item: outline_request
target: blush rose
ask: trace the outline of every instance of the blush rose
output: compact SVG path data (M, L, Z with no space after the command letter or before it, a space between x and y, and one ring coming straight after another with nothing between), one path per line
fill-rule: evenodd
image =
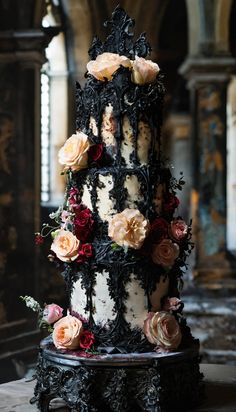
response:
M63 146L59 151L58 155L59 163L65 166L65 170L70 169L73 171L77 171L86 168L88 163L88 151L90 147L90 142L89 144L88 136L82 132L78 132L74 134L69 138L67 140Z
M186 237L188 232L188 227L186 223L181 219L174 219L170 224L170 233L173 237L175 239L179 241Z
M155 264L159 264L165 267L172 267L176 259L179 255L179 246L175 243L174 243L169 239L164 239L159 243L155 245L154 245L151 256L153 261Z
M147 83L151 83L154 82L160 70L158 65L152 61L151 60L147 60L141 57L135 56L135 59L132 63L132 74L131 78L134 83L139 85L143 85Z
M80 242L74 234L69 231L62 229L61 229L57 231L56 230L55 237L51 246L51 249L61 261L66 262L70 262L75 260L78 256L78 251L80 244Z
M71 315L68 315L57 321L54 325L54 329L52 335L53 342L56 348L61 349L71 349L71 350L79 348L80 339L83 329L81 320Z
M181 343L182 337L181 331L178 323L173 315L168 312L162 311L154 313L150 311L147 318L144 322L143 332L150 343L156 345L156 348L166 351L171 351L177 349Z
M110 220L108 230L108 234L111 239L120 246L129 247L136 249L140 249L142 246L150 227L149 221L136 209L130 209L126 208L123 212L117 214Z
M53 304L49 304L44 307L42 320L48 323L48 324L52 324L59 320L63 315L63 307L62 309L59 305L52 303Z
M131 67L131 63L130 59L125 56L122 56L118 54L107 52L106 52L97 56L96 60L92 60L88 62L87 67L88 73L92 75L98 80L103 81L107 80L111 80L113 75L118 69L121 66L127 67Z

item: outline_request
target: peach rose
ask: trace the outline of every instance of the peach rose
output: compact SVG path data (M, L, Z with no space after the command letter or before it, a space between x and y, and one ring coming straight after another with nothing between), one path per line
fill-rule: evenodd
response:
M164 239L159 243L155 245L154 245L151 257L152 257L152 259L155 264L159 264L164 266L169 267L173 266L175 260L179 255L179 246L175 243L174 243L169 239Z
M143 332L150 343L155 344L157 348L168 351L174 350L178 348L181 342L182 336L180 328L178 323L173 315L168 312L162 311L154 313L150 311L147 318L144 322Z
M126 208L123 212L117 214L110 220L108 230L108 234L110 238L120 246L131 247L135 249L140 249L145 239L150 227L149 222L137 209L130 209Z
M62 308L58 305L53 303L45 306L43 312L43 316L42 320L48 323L48 324L52 324L59 320L63 315L63 308Z
M181 219L176 219L171 222L170 227L171 234L176 240L180 240L186 237L188 231L188 227L186 223Z
M88 136L82 132L78 132L74 134L69 138L67 140L63 146L59 151L58 155L59 163L65 166L65 170L70 168L74 171L79 171L77 170L83 169L87 167L88 159L88 150L90 146Z
M54 345L59 349L71 349L71 350L79 348L80 338L83 329L81 320L71 315L68 315L57 321L54 325L54 328L52 336Z
M112 75L117 71L120 66L129 67L131 67L131 63L130 59L125 56L121 56L118 54L106 52L97 56L96 60L92 60L88 62L87 67L88 72L94 76L97 80L104 81L105 79L110 80L112 79Z
M80 243L80 242L77 238L72 232L62 229L59 230L55 232L55 237L51 246L51 249L61 261L66 262L70 262L75 260L78 256L78 251Z
M135 56L135 60L132 63L132 80L135 84L142 85L146 84L147 83L152 83L156 78L160 70L158 65L150 60L147 60L141 57Z

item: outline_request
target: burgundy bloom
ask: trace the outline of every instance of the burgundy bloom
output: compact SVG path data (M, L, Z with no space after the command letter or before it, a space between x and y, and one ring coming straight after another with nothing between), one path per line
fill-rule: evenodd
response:
M88 154L89 158L90 158L94 161L98 161L100 158L102 154L103 150L103 144L94 144L96 145L92 145L89 149Z
M152 222L150 232L150 238L152 243L158 243L162 240L167 237L168 231L168 223L164 218L160 217L158 217Z
M77 205L79 202L79 190L76 188L72 187L69 191L69 204L72 206Z
M77 211L76 209L76 214L74 219L74 223L75 233L76 237L83 242L85 242L89 237L93 229L94 220L93 219L91 210L87 208L82 209L82 211L80 207Z
M164 213L171 214L173 214L175 210L179 205L180 202L178 198L172 193L166 193L164 197L164 201L163 208Z
M79 254L77 260L78 263L84 263L87 259L92 257L93 253L93 248L91 244L89 243L82 245L80 251L79 249Z
M143 244L141 252L146 256L150 256L152 249L154 244L160 243L162 240L168 236L168 223L164 218L158 217L151 223L151 225L150 230L148 235Z
M93 344L95 340L93 333L87 330L83 330L83 331L80 337L80 341L79 345L81 349L89 349Z
M36 234L35 235L35 243L36 245L40 245L44 243L44 239L42 235L38 233Z

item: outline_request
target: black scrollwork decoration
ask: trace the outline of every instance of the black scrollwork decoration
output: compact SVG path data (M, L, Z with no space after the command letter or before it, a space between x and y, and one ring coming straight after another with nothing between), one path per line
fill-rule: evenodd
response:
M168 412L173 410L186 411L198 404L203 397L203 390L202 375L199 370L199 358L196 350L182 352L177 354L159 357L147 352L144 357L137 358L137 354L129 354L128 358L123 355L102 355L91 358L83 358L69 354L62 354L47 344L40 352L36 373L37 383L35 389L35 396L31 402L37 402L39 410L44 412L48 411L50 401L55 398L62 398L73 412L131 412L135 411L140 412Z

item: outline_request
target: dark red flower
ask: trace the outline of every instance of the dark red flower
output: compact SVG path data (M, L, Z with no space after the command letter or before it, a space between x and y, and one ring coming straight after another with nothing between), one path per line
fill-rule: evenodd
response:
M75 233L76 237L83 242L85 242L89 237L92 231L94 222L90 209L86 208L82 209L80 208L76 210L75 209L76 214L74 219L74 223Z
M150 230L148 235L144 242L143 247L142 245L141 253L149 257L151 253L153 248L153 244L155 244L160 243L163 239L168 237L168 228L169 224L168 223L165 219L161 217L157 217L151 224Z
M103 144L94 144L96 145L92 145L89 149L88 154L89 158L93 160L93 161L97 161L101 157L103 150Z
M77 259L77 263L84 263L87 259L92 257L93 253L93 248L91 244L89 243L85 243L87 244L83 244L79 250L79 254Z
M80 337L80 341L79 345L81 349L88 349L93 345L95 341L95 337L94 337L93 333L87 330L84 330L81 335Z
M89 243L85 244L83 244L81 248L81 254L82 252L84 256L88 257L92 257L93 253L93 248L91 244Z
M166 193L164 197L163 208L163 212L168 214L172 215L177 207L178 207L180 202L178 198L172 193Z
M164 218L160 217L158 217L151 223L151 227L149 235L152 243L158 243L162 240L167 237L168 231L168 223Z
M35 236L35 243L36 245L40 245L44 243L44 239L42 235L38 233L36 233Z
M73 206L78 204L80 200L79 199L79 190L76 188L72 187L69 191L69 204Z

